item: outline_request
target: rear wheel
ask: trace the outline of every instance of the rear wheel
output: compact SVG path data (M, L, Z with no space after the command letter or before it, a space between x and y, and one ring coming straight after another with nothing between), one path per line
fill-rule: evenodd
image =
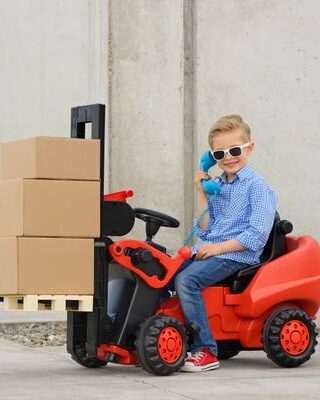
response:
M286 367L290 368L299 366L308 360L315 351L317 333L315 332L316 325L312 320L305 312L298 308L293 307L277 310L271 315L266 322L263 334L263 341L267 355L273 362L282 367Z
M183 365L186 354L186 337L185 330L181 323L175 318L168 316L159 316L150 317L141 327L137 336L136 345L139 360L146 371L158 375L168 375L178 370Z

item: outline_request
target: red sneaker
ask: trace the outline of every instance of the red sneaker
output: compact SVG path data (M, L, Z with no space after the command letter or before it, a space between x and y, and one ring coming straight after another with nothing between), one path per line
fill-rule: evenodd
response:
M219 368L219 361L217 357L213 354L210 352L209 348L205 347L203 350L196 353L187 358L184 365L182 366L180 370L184 372L195 372L206 371Z

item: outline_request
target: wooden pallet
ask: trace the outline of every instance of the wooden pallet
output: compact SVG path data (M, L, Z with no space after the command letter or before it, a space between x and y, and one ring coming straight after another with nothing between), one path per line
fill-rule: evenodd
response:
M9 311L15 310L32 311L50 310L55 311L76 311L91 312L93 309L93 296L87 295L12 295L8 296L3 296L4 306L4 310Z

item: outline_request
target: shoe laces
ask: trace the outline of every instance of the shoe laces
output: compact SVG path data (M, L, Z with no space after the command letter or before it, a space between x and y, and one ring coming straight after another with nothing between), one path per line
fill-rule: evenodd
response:
M196 353L195 353L192 357L193 360L198 362L199 361L205 356L205 352L200 351Z

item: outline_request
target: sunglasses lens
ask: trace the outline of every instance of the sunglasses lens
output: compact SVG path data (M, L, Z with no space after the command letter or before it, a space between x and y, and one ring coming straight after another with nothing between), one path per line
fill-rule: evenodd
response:
M225 154L224 151L220 150L216 151L215 152L214 150L213 155L216 160L221 160L223 159Z
M235 157L240 156L242 151L241 148L242 147L234 147L230 149L229 152L231 155L231 156Z

